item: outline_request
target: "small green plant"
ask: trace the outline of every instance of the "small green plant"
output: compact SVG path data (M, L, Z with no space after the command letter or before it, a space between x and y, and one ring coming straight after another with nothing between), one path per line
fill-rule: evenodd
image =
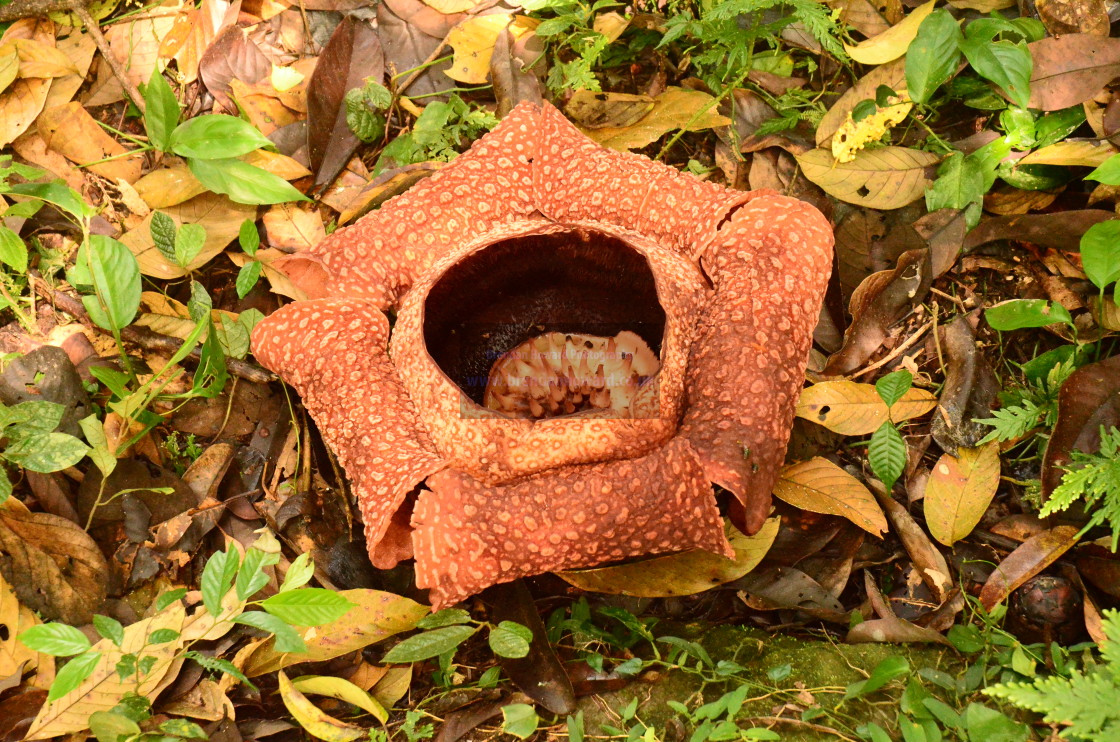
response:
M974 421L994 428L977 445L992 441L1017 441L1025 439L1034 430L1039 434L1030 439L1039 454L1057 420L1058 393L1063 383L1088 358L1083 347L1068 345L1047 352L1028 362L1017 366L1023 374L1023 383L1000 393L1001 408L993 411L990 418L978 419Z
M237 117L220 114L209 114L193 117L179 124L182 109L171 87L157 69L152 74L144 90L145 107L144 124L151 148L183 157L192 173L204 187L216 193L223 194L235 202L254 205L281 203L308 199L285 180L238 158L260 149L271 147L272 143L255 128Z
M488 629L488 640L491 650L498 656L512 658L526 657L533 637L531 630L520 624L510 621L503 621L496 625L473 620L466 610L453 608L442 610L421 619L416 626L424 631L397 644L383 657L386 663L403 663L416 662L437 657L446 657L448 662L460 645L484 627Z
M873 433L868 445L868 461L875 476L881 480L889 491L897 481L905 469L907 447L897 427L892 420L888 419ZM913 384L913 376L907 370L900 370L888 374L880 378L875 385L877 393L889 409L904 396Z
M0 457L3 462L31 471L46 473L60 471L76 464L90 452L90 448L76 437L56 430L61 423L66 410L63 405L45 401L26 401L13 406L0 404L0 440L3 444ZM0 466L0 503L6 501L12 493L12 484L4 467Z
M388 89L378 83L372 78L367 78L363 87L348 90L344 98L347 125L362 142L372 143L382 139L386 130L386 121L385 112L392 104L392 95Z
M458 150L466 142L474 139L497 125L498 120L493 114L481 109L473 108L455 94L451 94L447 102L433 102L428 104L414 123L411 131L397 136L382 152L374 168L375 173L388 166L399 166L431 160L449 161L458 155Z
M1065 725L1060 734L1061 738L1083 742L1092 742L1120 738L1120 611L1108 609L1102 611L1102 628L1106 640L1100 645L1101 665L1088 664L1084 671L1071 667L1067 673L1035 678L1032 682L1007 682L984 689L988 696L1005 700L1017 706L1042 714L1047 722Z
M1075 503L1081 503L1090 518L1084 530L1103 525L1110 527L1112 531L1111 551L1115 552L1120 542L1120 428L1114 427L1107 431L1102 425L1100 432L1100 450L1096 453L1072 452L1072 463L1067 467L1059 485L1053 491L1041 510L1040 516L1045 517L1065 510Z

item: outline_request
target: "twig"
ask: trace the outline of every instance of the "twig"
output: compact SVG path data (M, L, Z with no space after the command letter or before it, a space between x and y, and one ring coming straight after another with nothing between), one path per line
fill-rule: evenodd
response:
M16 0L16 1L0 7L0 23L10 22L29 17L43 17L55 12L64 12L71 9L72 0Z
M933 326L933 322L931 321L926 323L921 327L904 342L894 349L885 357L874 363L848 375L848 378L853 379L867 374L887 364L902 354L910 347L915 344L922 335Z
M113 54L110 45L100 29L98 22L91 16L82 0L70 0L69 8L75 13L82 22L90 36L108 64L112 72L121 84L125 93L141 113L145 112L144 100L135 86L128 78L124 70Z
M47 299L56 307L78 319L83 324L99 332L106 332L92 321L79 299L63 291L54 289L37 274L31 273L31 279L35 292ZM148 329L129 326L120 331L123 338L147 350L173 353L182 346L183 340L157 333ZM275 380L275 376L256 365L236 359L226 358L227 369L231 374L251 382L263 384ZM197 362L201 359L201 350L196 348L187 356Z

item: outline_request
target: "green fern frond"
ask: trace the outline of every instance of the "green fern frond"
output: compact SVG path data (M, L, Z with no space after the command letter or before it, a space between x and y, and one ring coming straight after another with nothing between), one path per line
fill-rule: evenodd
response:
M1100 449L1098 453L1089 454L1078 451L1072 452L1072 462L1063 475L1061 483L1053 491L1039 514L1044 517L1065 510L1077 502L1082 502L1086 511L1090 516L1088 527L1107 524L1112 530L1112 551L1116 551L1120 538L1120 458L1116 455L1120 447L1120 428L1113 428L1107 432L1102 425Z

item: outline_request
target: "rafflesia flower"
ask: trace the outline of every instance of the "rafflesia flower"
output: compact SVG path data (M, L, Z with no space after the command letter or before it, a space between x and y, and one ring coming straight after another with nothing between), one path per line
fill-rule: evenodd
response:
M307 252L290 257L284 270L310 297L279 310L256 326L252 340L256 357L296 389L347 473L361 506L371 561L383 569L415 556L417 581L441 608L494 584L544 572L586 567L647 554L700 549L731 556L711 482L734 493L737 525L752 533L766 519L831 264L832 229L819 212L801 201L767 192L739 192L713 185L639 156L608 151L585 137L551 105L522 104L455 162Z

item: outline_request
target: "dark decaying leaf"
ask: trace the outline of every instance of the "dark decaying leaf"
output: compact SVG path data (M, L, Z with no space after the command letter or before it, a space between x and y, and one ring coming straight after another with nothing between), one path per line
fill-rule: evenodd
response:
M1120 355L1085 366L1072 374L1061 387L1058 403L1058 419L1045 452L1041 476L1043 498L1047 497L1060 484L1064 469L1071 461L1071 451L1075 450L1090 453L1098 451L1100 444L1100 427L1107 429L1120 425Z
M1022 241L1067 251L1077 250L1081 235L1093 225L1116 217L1114 213L1099 209L1085 209L1039 214L1027 214L986 219L967 234L962 248L964 252L996 240L1007 239Z
M991 610L1019 586L1044 569L1077 543L1078 528L1071 526L1058 526L1030 538L1011 553L997 566L982 589L979 598L986 610Z
M382 44L389 75L393 76L413 69L426 62L454 26L467 16L462 13L446 15L417 0L385 0L377 7L377 32ZM439 93L452 87L451 81L443 72L451 67L452 61L448 60L429 67L419 74L407 89L408 96Z
M865 278L875 271L875 244L886 236L886 230L883 212L867 209L853 209L840 219L835 229L838 272L845 298L850 299L852 292Z
M913 223L913 228L921 238L925 240L930 251L931 267L934 278L940 277L950 270L956 262L968 228L964 212L958 209L941 209L923 216Z
M826 588L799 569L788 567L766 567L753 571L734 583L742 589L745 602L751 607L758 610L793 609L802 611L816 618L834 623L847 624L850 616L840 602Z
M1120 74L1120 39L1081 33L1046 38L1027 45L1033 61L1030 89L1031 93L1029 107L1049 111L1058 110L1082 103L1092 98Z
M538 104L542 102L541 83L547 70L543 41L535 34L524 34L519 38L514 38L508 27L499 32L490 61L490 74L497 106L496 115L501 118L508 114L519 102L528 101Z
M368 77L380 83L384 75L384 56L377 33L369 24L347 15L337 27L322 52L307 87L308 125L307 131L310 168L316 175L315 185L320 186L333 182L359 145L359 140L347 124L344 97L349 90L362 86Z
M927 533L910 514L907 509L878 488L873 488L892 526L917 569L920 576L933 593L938 601L944 601L953 587L952 576L945 558L934 544Z
M958 446L973 447L990 431L990 427L977 424L974 420L990 417L991 409L1001 386L985 355L977 346L969 316L961 316L940 330L940 339L946 365L945 383L939 400L940 412L932 417L931 431L935 441L945 452L953 453Z
M505 673L520 689L543 707L556 714L570 713L575 707L576 700L571 681L549 642L535 604L523 580L519 580L488 587L481 596L490 607L492 623L496 624L502 621L513 621L529 628L534 633L528 654L522 658L499 657L499 662Z
M934 643L949 644L948 640L936 630L919 626L905 619L899 618L891 609L889 602L884 599L869 571L864 570L864 585L874 609L879 618L863 621L852 628L845 639L849 643Z
M882 271L871 276L858 287L851 300L852 323L845 333L844 346L830 358L825 369L826 375L842 375L852 372L870 358L888 337L890 327L923 301L932 281L928 249L908 251L901 256L894 270Z
M236 113L238 109L230 97L230 82L235 78L245 83L253 84L267 77L271 71L271 63L261 50L247 38L244 30L238 26L232 25L227 27L212 41L199 62L199 74L206 87L219 103L229 112Z

